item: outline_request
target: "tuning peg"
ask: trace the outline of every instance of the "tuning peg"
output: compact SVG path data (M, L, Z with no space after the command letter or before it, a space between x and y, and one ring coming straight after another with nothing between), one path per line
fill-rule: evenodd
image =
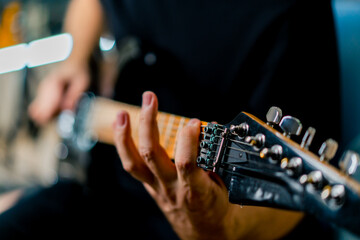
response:
M280 124L279 123L282 117L282 110L280 108L273 106L268 111L266 115L267 123L268 125L272 127L276 124Z
M335 140L331 139L328 139L322 144L319 150L320 160L323 161L328 161L332 159L335 155L338 148L338 144Z
M270 158L268 159L272 162L270 163L276 163L280 160L283 153L283 149L282 146L278 145L275 145L270 148L271 149L267 148L263 148L260 153L260 157L263 158Z
M301 147L305 149L309 149L309 148L311 144L313 139L316 132L316 129L311 127L309 127L305 133L302 140L301 145Z
M245 138L245 142L249 143L252 146L256 149L260 149L263 145L264 147L265 141L265 135L260 133L254 136L248 136Z
M249 125L246 123L242 123L238 125L231 125L230 128L230 132L237 135L241 138L245 137L248 134L249 130Z
M319 189L322 186L323 182L323 176L321 172L319 171L313 171L306 175L307 174L305 174L301 176L299 180L301 184L305 184L308 183L312 184L315 188Z
M283 158L281 161L280 167L283 169L286 169L291 171L288 171L289 174L297 176L301 173L303 166L303 162L301 158L299 157L294 157L289 160L288 158Z
M354 175L357 171L358 167L360 163L360 156L356 152L349 150L348 149L342 156L339 162L339 166L342 171L348 175Z
M328 202L334 206L339 206L343 204L345 199L345 195L346 191L344 185L338 184L332 186L328 185L324 187L321 193L321 197L323 200L327 200Z
M279 125L284 132L284 135L288 137L289 137L292 135L298 135L300 134L302 129L302 125L300 121L296 118L291 116L286 116L282 118Z

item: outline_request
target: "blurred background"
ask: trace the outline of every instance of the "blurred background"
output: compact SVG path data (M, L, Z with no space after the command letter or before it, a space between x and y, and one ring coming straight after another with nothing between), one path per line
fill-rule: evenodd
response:
M34 125L27 116L27 107L34 97L38 84L48 72L67 57L71 50L71 36L61 33L62 25L68 0L0 0L0 193L16 188L37 185L50 185L57 181L59 177L81 178L79 167L80 155L75 153L70 153L69 148L58 133L57 120L46 126L40 128ZM341 72L342 112L342 139L337 139L342 150L351 148L360 152L360 93L360 35L360 0L333 0L334 12ZM110 84L102 86L102 95L111 96L111 83L118 73L115 66L119 66L121 51L114 46L111 36L105 34L99 42L99 51L94 54L94 60L97 64L100 77ZM331 121L330 118L323 121Z
M48 64L44 62L33 68L28 68L26 56L27 44L35 40L41 39L61 33L62 22L68 1L20 1L0 0L0 7L0 191L6 191L13 188L37 184L46 185L56 181L57 175L56 148L60 141L54 126L47 126L41 129L36 128L29 120L27 116L27 107L34 95L38 83L50 70L56 63ZM58 49L53 47L50 51Z
M82 178L81 173L85 160L77 153L77 149L70 150L69 144L65 144L63 133L59 132L59 127L56 120L49 124L41 127L35 126L28 116L27 111L29 104L34 97L39 83L54 67L69 56L72 46L72 40L70 35L61 33L65 13L69 0L63 0L56 1L50 0L0 0L0 193L21 187L29 187L39 185L50 185L57 181L59 177L72 178ZM110 97L112 93L111 82L116 76L118 67L113 66L118 63L119 54L110 35L104 33L99 42L99 48L94 53L93 59L96 70L105 81L102 80L101 95Z

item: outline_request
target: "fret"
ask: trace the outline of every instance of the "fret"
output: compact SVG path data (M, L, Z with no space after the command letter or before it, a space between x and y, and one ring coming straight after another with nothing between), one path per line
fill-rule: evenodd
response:
M136 145L138 145L139 139L139 121L141 108L140 107L118 102L104 98L98 97L94 100L92 109L89 112L87 122L87 127L90 131L95 133L97 139L101 142L112 145L114 144L113 135L113 122L115 121L117 113L121 110L127 111L130 116L130 122L133 139ZM178 134L189 120L188 118L159 111L157 119L158 120L159 138L160 144L164 147L170 158L174 159ZM207 123L201 122L205 124Z
M184 127L185 123L189 120L183 117L180 118L182 119L180 119L178 127L176 129L176 135L174 143L174 146L173 151L171 156L173 160L175 158L176 152L177 142L178 136L181 130Z
M159 112L158 115L158 120L161 119L162 119L161 127L159 126L158 125L159 131L159 140L161 145L164 146L165 141L165 137L167 128L167 126L169 119L170 115L165 113Z
M169 145L169 141L171 137L170 135L172 131L173 125L175 118L175 116L174 115L170 115L169 120L167 124L167 128L166 128L164 144L163 147L164 145L165 149L167 149Z
M159 113L158 116L158 126L160 137L164 132L166 118L166 115L161 113Z

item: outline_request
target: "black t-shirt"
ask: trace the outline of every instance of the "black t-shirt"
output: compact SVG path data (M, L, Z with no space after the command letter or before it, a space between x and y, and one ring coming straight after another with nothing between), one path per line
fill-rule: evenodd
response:
M116 96L121 100L139 104L143 90L153 89L159 96L161 110L209 121L215 120L221 123L226 123L233 119L240 111L247 111L264 120L267 109L273 105L282 108L285 115L292 115L300 119L305 127L314 126L317 130L317 140L324 141L327 136L340 140L340 116L339 79L336 44L330 0L312 1L278 0L226 1L152 0L102 0L109 25L118 41L127 36L133 36L140 39L144 55L149 52L155 52L158 61L151 67L144 65L142 59L135 63L129 64L120 77Z

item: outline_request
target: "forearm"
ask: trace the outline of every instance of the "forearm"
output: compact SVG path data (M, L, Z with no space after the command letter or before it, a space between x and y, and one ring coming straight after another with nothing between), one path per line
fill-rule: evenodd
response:
M76 65L81 65L87 63L95 47L99 40L100 35L102 31L104 21L104 17L103 10L101 4L98 0L72 0L69 5L66 15L64 26L64 32L70 33L73 38L73 49L68 61Z

